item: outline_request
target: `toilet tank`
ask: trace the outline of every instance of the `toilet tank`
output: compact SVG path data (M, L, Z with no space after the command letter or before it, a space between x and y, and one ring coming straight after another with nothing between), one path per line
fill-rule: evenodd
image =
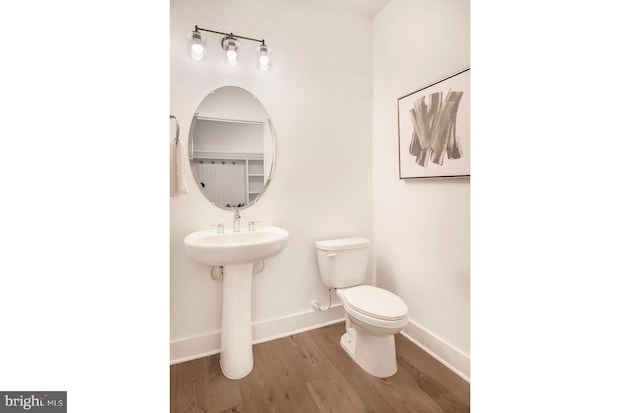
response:
M322 283L333 288L344 288L362 284L365 280L370 240L358 237L319 241L316 242L317 254Z

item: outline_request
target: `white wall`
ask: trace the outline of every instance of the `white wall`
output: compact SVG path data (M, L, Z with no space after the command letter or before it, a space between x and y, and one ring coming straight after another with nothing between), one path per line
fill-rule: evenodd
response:
M264 150L264 124L231 122L226 121L204 120L200 120L196 121L193 148L195 152L199 151L235 154L240 153L263 154Z
M404 331L463 376L469 378L469 179L398 180L397 98L470 66L469 0L394 0L373 18L373 226L377 285L395 292L406 301L409 309L410 323Z
M371 138L372 64L371 19L331 9L318 2L294 0L181 0L171 2L171 114L178 117L186 138L192 115L203 98L212 90L225 85L240 86L254 93L269 112L277 135L277 162L272 182L258 203L241 212L244 229L249 219L286 228L290 233L289 244L281 254L267 261L265 270L253 279L253 302L254 338L259 340L343 317L340 308L323 314L310 312L310 301L315 298L326 304L326 290L319 280L314 242L319 239L357 235L372 238ZM189 233L222 221L231 228L232 213L211 206L190 179L190 194L171 198L171 357L174 362L218 351L221 314L221 285L210 278L209 269L190 260L183 252L183 238ZM264 39L273 50L273 65L270 71L261 73L255 64L255 43L244 41L240 45L238 66L232 68L224 63L218 35L207 33L207 57L198 63L189 57L187 34L196 26ZM371 283L373 270L370 264L368 278Z

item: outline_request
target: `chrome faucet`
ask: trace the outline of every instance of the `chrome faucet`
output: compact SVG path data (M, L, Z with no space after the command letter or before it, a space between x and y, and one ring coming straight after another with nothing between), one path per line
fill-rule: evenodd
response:
M241 216L240 215L237 207L234 207L233 210L234 217L232 218L234 219L233 224L233 232L239 232L240 230L240 220Z

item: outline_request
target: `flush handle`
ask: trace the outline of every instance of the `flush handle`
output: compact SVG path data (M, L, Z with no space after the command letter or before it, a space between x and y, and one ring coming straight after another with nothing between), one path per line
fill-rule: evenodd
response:
M333 257L337 254L333 253L328 253L327 256L329 257Z

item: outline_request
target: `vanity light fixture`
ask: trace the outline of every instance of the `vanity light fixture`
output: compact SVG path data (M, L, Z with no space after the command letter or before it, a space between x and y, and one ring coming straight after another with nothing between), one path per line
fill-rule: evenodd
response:
M260 69L264 71L268 70L271 66L271 61L270 50L266 44L264 39L261 40L248 37L201 28L196 25L194 31L190 33L191 45L191 55L194 60L202 60L204 56L205 39L201 32L204 31L217 34L224 36L221 41L221 45L226 57L227 63L232 66L236 66L238 61L238 51L240 43L239 39L252 41L260 43L257 50L257 64Z

